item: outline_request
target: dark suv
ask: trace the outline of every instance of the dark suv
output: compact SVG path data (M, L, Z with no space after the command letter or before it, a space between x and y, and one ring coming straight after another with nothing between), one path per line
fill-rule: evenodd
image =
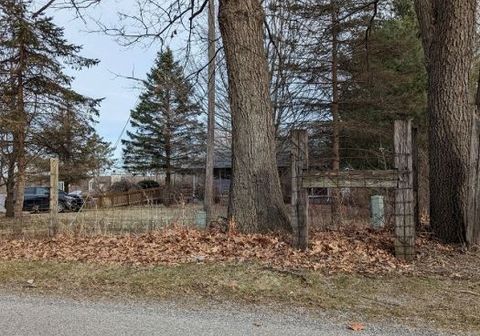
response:
M49 209L50 187L27 187L25 191L23 209L25 211L31 212L48 211ZM60 190L58 192L58 208L59 212L69 211L76 210L77 206L76 202L74 198L68 195L64 191Z

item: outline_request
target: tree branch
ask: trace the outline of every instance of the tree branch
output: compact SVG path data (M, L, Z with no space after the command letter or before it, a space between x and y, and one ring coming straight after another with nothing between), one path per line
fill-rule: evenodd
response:
M415 10L419 24L422 41L425 57L426 62L428 66L429 60L429 52L433 37L434 31L433 9L433 5L431 0L414 0Z

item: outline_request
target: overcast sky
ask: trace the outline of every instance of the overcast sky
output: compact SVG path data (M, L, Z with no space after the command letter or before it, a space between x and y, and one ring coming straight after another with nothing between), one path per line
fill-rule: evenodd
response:
M66 38L71 42L83 46L82 56L96 58L101 61L98 66L78 72L68 71L76 78L73 84L74 89L81 93L91 97L100 98L105 98L101 106L99 122L97 128L100 134L114 145L118 138L129 116L130 109L134 107L139 93L136 82L116 76L115 74L130 75L134 72L136 77L144 78L151 67L160 45L154 44L148 48L137 45L128 48L120 46L113 38L99 33L91 33L97 28L94 22L90 21L86 24L81 20L75 19L73 13L63 10L61 11L50 11L49 15L53 16L57 24L65 28ZM122 1L108 0L86 13L100 19L105 23L114 23L117 18L116 12L128 10L126 3L133 4L133 1ZM115 153L116 159L121 156L121 144Z

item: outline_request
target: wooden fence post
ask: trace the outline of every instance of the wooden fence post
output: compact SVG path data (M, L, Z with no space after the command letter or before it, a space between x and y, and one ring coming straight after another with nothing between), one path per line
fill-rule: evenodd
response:
M471 155L470 159L469 184L468 206L466 212L466 236L467 244L471 246L474 245L480 245L480 119L475 115L472 127Z
M412 164L413 182L414 204L414 221L416 228L420 228L420 215L419 192L419 162L418 139L418 127L412 127Z
M395 167L398 171L398 184L395 190L395 252L397 257L406 260L413 260L415 253L415 215L413 167L412 132L412 120L396 120L394 126Z
M49 235L56 235L57 228L58 202L59 166L59 160L56 158L50 158L50 178L49 201L50 222L49 231Z
M292 130L291 140L292 140L291 156L292 174L292 195L291 199L292 211L292 221L295 237L295 245L301 250L306 250L308 246L308 193L306 188L303 188L302 179L304 172L308 167L308 134L306 130L301 129Z

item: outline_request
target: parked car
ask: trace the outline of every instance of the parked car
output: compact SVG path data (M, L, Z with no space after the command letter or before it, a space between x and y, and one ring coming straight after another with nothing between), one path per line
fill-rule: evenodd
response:
M74 209L71 209L77 211L78 211L82 209L85 203L85 199L82 197L82 193L79 191L75 191L77 192L71 192L66 195L72 198L72 204Z
M25 211L31 212L48 211L49 209L50 187L27 187L25 189L23 209ZM68 195L63 191L59 189L58 196L58 212L73 211L81 209L77 206L77 201L72 197Z

